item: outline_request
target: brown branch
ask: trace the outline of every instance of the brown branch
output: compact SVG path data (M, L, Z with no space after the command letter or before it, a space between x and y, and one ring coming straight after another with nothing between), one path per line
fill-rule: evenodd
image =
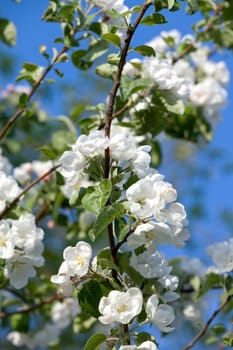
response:
M28 95L27 96L27 101L29 102L31 98L39 87L47 75L53 67L58 61L61 56L67 51L68 51L68 47L64 46L54 59L43 72L38 80L32 88ZM9 120L0 132L0 142L11 127L17 120L26 110L26 108L21 108L16 111L16 112Z
M144 3L133 25L129 25L124 42L124 46L123 46L120 59L115 77L113 86L109 94L109 98L106 111L105 126L105 136L110 138L111 125L113 118L113 110L117 93L120 86L121 77L132 38L140 22L148 8L151 6L152 2L147 0ZM113 263L117 262L116 252L114 240L113 227L113 223L108 225L108 235L111 254ZM110 170L110 151L109 146L105 151L105 159L104 178L108 179ZM112 271L114 276L118 273L113 271Z
M198 333L183 349L184 350L188 350L194 346L205 334L207 331L209 327L209 326L212 322L224 308L232 299L232 295L228 296L224 303L220 305L220 307L213 312L213 313L206 323L201 329Z
M0 219L1 219L12 209L27 192L41 181L53 172L59 167L60 167L60 164L53 167L45 173L36 179L23 189L19 194L11 203L7 204L5 208L0 214Z
M61 300L65 299L63 295L57 295L56 293L56 295L44 300L39 303L33 305L26 308L21 308L16 310L5 312L0 312L0 319L2 318L6 318L16 314L26 314L34 311L41 308L46 305L51 303L54 301Z

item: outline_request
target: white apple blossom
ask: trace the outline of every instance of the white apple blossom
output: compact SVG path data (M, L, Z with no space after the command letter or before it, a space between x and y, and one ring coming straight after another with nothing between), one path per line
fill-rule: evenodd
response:
M152 254L145 251L144 253L137 255L133 253L132 254L130 260L130 265L137 271L145 278L157 278L163 276L166 272L167 266L167 262L164 257L161 253L157 251Z
M13 331L7 334L7 340L13 344L15 346L20 346L20 347L25 345L26 346L30 349L31 348L32 350L32 347L29 347L30 342L30 338L29 338L28 334L19 332L17 331Z
M8 222L9 221L3 220L1 221L0 222L0 259L7 259L12 258L15 252L14 250L15 246L15 238Z
M141 74L139 69L137 68L141 66L142 61L140 59L136 58L134 58L127 62L126 63L123 70L124 74L128 75L129 77L134 78L141 75L139 74Z
M166 304L159 304L159 300L157 295L155 294L154 294L148 298L146 305L146 310L147 316L149 321L155 324L161 331L166 332L166 333L171 331L174 330L174 327L169 326L175 319L175 315L172 307Z
M107 297L102 297L99 304L99 312L103 315L99 317L99 321L104 324L110 324L114 322L118 322L124 324L128 323L136 316L140 313L142 309L143 299L142 292L137 287L131 287L126 292L122 292L115 290L110 292Z
M15 254L13 257L7 260L3 270L4 274L9 280L10 284L17 289L19 289L23 287L27 284L29 278L35 277L36 275L36 271L30 258L23 256L19 254Z
M104 155L104 151L108 146L109 145L108 140L104 135L103 131L93 130L87 135L81 135L77 140L74 146L74 148L75 152L79 152L86 158L92 158L96 156L102 156Z
M178 288L179 280L179 278L175 275L170 275L170 269L171 271L170 267L167 271L167 274L164 274L164 276L160 277L158 281L160 282L162 286L168 290L173 292L174 291Z
M150 251L155 249L159 243L163 242L167 240L166 237L169 237L169 242L171 241L170 236L170 229L168 225L163 223L157 223L153 221L146 222L148 223L138 225L135 230L129 237L127 241L127 245L131 248L137 248L142 245L144 245L147 249L148 247Z
M57 302L53 304L53 306L51 310L51 319L56 326L60 329L66 328L72 321L79 312L81 311L77 298L67 298L62 301L57 301Z
M155 343L154 343L150 341L147 341L143 342L140 346L132 345L125 345L120 347L119 350L156 350L158 349Z
M92 249L89 243L82 241L81 241L77 243L75 247L73 247L69 246L65 248L63 253L63 257L67 264L70 275L75 275L81 277L85 275L88 271L90 264L90 260L92 256Z
M21 191L17 183L13 177L9 175L6 175L4 172L0 171L0 212L4 210L6 205L6 204L11 202L18 196Z
M52 275L50 279L52 283L58 284L59 286L59 288L62 294L67 297L71 297L73 293L74 289L74 285L73 285L69 271L69 269L66 261L63 261L60 267L57 275Z
M142 178L150 174L151 172L150 164L151 162L151 157L149 153L151 150L151 146L145 145L137 148L136 151L134 158L132 162L132 166L133 170L139 178Z
M121 160L131 160L135 158L136 154L136 145L134 140L133 137L125 132L125 133L113 135L110 139L110 152L111 158L118 161Z
M179 77L176 72L172 65L168 60L155 58L148 58L144 60L143 65L143 72L146 77L151 79L151 81L158 85L158 88L162 90L168 90L172 92L174 96L180 99L186 100L189 95L190 90L189 85L184 78Z
M16 180L21 184L24 184L30 180L31 176L31 175L33 171L32 163L28 162L26 163L24 163L19 166L15 168L14 167L13 175Z
M229 272L233 271L233 238L229 238L231 239L219 242L218 242L208 246L206 250L207 250L207 253L211 258L216 266L217 267L212 267L208 270L211 272L212 271L216 273L222 273Z
M227 99L227 92L214 78L208 77L203 80L196 84L191 87L190 96L189 95L190 100L194 106L210 107L219 109L226 105Z
M228 69L224 61L216 62L210 61L206 61L201 67L201 68L208 77L212 77L213 78L223 86L226 86L229 82L230 78L230 74Z

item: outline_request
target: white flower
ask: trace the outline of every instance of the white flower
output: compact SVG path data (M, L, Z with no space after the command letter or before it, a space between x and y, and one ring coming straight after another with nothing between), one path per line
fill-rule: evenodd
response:
M103 8L103 11L106 12L112 11L113 9L119 13L120 13L124 12L128 10L128 7L124 5L124 0L91 0L95 5L96 6Z
M126 194L127 200L129 201L130 211L135 215L141 218L144 218L152 216L154 212L154 208L155 204L154 200L153 183L150 179L146 178L142 179L141 179L127 189Z
M75 177L78 172L83 170L86 164L85 159L81 153L72 151L65 151L60 159L61 165L61 169L60 167L59 171L65 178L72 179Z
M7 334L7 340L13 344L15 346L21 346L29 344L30 342L29 336L26 333L22 333L17 331L13 331Z
M195 85L192 86L189 97L191 102L196 106L210 107L218 109L226 105L227 99L227 91L214 79L210 77L203 80Z
M146 58L143 63L143 70L145 77L149 78L158 85L159 89L164 90L170 90L177 98L186 99L189 94L189 85L185 79L178 77L178 76L174 68L168 60L155 58Z
M14 253L15 243L15 238L12 231L11 232L10 226L7 220L2 220L0 223L0 259L8 259L12 257L13 257Z
M57 301L53 306L51 312L51 318L52 320L59 329L62 329L68 326L79 312L81 311L80 307L76 298L67 298L62 301L63 302Z
M124 66L123 72L130 77L133 78L138 77L136 76L140 75L140 70L136 68L141 66L142 61L140 59L136 58L134 58L127 62L126 63Z
M142 178L148 175L150 175L149 174L151 170L150 165L151 161L151 157L149 153L151 150L151 146L145 145L137 148L135 156L132 162L133 168L133 169L139 178Z
M57 275L52 275L50 279L52 283L58 284L61 292L64 296L68 297L72 296L74 289L74 287L71 280L68 266L66 261L63 261L60 267Z
M130 261L130 265L137 271L145 278L155 278L163 276L166 272L167 267L167 263L163 255L157 251L156 252L152 254L145 251L145 252L139 255L137 255L133 253L131 256Z
M205 73L206 75L215 79L223 86L226 86L229 82L230 78L230 74L228 69L224 61L217 62L206 61L201 67L201 68Z
M111 291L107 297L102 297L99 304L99 311L103 316L99 317L100 322L104 324L109 324L113 322L119 322L123 324L127 324L136 316L141 312L142 308L143 301L143 297L141 292L139 288L132 287L125 292L121 292L116 290Z
M150 341L147 341L143 342L140 346L132 345L121 346L119 349L120 350L156 350L158 349L155 343L154 343Z
M90 135L81 135L76 142L74 148L76 152L80 152L84 157L90 158L101 155L102 156L104 155L104 151L108 146L108 139L104 136L103 132L97 130L93 130L88 134Z
M88 271L92 254L92 249L89 243L82 241L81 241L77 243L75 247L66 247L63 253L64 260L66 261L68 268L70 274L76 275L80 277L84 276Z
M125 134L117 134L111 137L110 140L110 154L112 159L117 160L131 160L135 157L136 153L136 146L133 137L129 134L123 133Z
M212 271L218 273L220 273L229 272L233 270L233 238L229 238L231 239L224 241L215 243L207 247L207 253L212 259L214 263L214 264L218 266L216 268L212 268L211 267L210 272Z
M33 171L32 164L33 163L26 162L28 163L24 163L19 166L15 168L14 169L13 173L14 177L20 184L24 184L28 181L30 180L32 171Z
M165 332L169 332L175 329L174 328L169 326L175 319L175 315L173 310L171 306L164 304L160 304L159 306L159 301L157 295L155 294L151 296L150 296L146 304L146 310L147 316L150 322L153 322L161 331Z
M17 183L13 177L11 176L7 176L4 172L0 171L0 212L5 209L6 204L11 202L18 196L21 191Z
M128 246L131 248L137 248L142 245L145 245L147 248L150 247L152 251L158 244L158 243L163 242L165 241L167 236L170 237L169 232L170 234L170 229L168 225L163 223L157 223L153 221L146 222L148 223L138 225L135 230L129 237L127 241Z
M27 284L29 278L37 276L36 275L36 271L30 258L16 254L11 258L12 259L7 260L3 270L6 277L9 278L10 284L17 289L19 289L23 287Z

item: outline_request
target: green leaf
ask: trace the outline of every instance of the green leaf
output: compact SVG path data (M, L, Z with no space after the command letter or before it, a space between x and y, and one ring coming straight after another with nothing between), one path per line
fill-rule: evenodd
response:
M73 64L80 69L88 69L91 65L97 58L101 56L108 50L108 46L105 40L100 40L90 45L90 47L86 50L78 50L73 52L71 56Z
M119 49L121 46L121 41L120 37L116 34L110 33L106 33L108 34L104 34L102 35L103 39L104 39L109 42L118 47Z
M160 110L156 107L151 107L151 105L148 109L137 111L132 115L132 122L135 128L137 134L142 135L143 135L149 132L150 133L154 136L155 136L165 129L166 125L166 119L164 116L164 112L158 111Z
M25 108L27 106L28 100L28 95L26 93L22 93L19 98L19 105L21 108Z
M211 273L206 275L204 280L202 284L201 285L200 289L199 296L200 297L204 295L211 289L216 286L220 286L221 284L221 276L217 275L213 273Z
M108 63L112 65L116 65L117 66L119 64L120 58L119 54L111 53L113 54L109 54L107 60Z
M100 333L96 333L89 338L84 347L84 350L99 350L101 344L105 341L106 341L106 337L105 335Z
M167 23L167 21L163 15L156 13L152 14L151 14L146 17L142 19L140 23L142 24L151 26L155 24L162 24Z
M82 309L85 313L96 318L100 315L98 308L99 306L100 299L108 294L110 290L110 285L108 289L103 282L103 280L101 283L96 281L97 280L92 279L83 286L79 292L78 295L79 302Z
M33 63L26 62L22 64L23 68L29 72L34 72L38 69L38 65L37 65Z
M156 56L155 50L150 46L146 45L141 45L136 47L135 46L134 51L135 51L144 56Z
M53 160L57 159L58 155L51 147L47 146L43 146L37 149L39 150L37 151L41 152L42 156L47 159Z
M85 209L96 214L98 214L100 211L106 204L109 197L112 189L112 185L110 180L108 179L104 179L99 185L91 187L88 187L87 191L82 199L82 203Z
M187 11L188 13L193 14L199 10L199 8L197 0L187 0L189 7Z
M93 234L95 238L102 234L102 233L109 224L117 217L119 217L124 214L125 210L125 208L124 204L120 203L114 203L114 204L104 207L101 211L97 218L95 223L93 227Z
M9 46L14 46L16 43L17 32L14 23L4 18L0 18L0 40L4 43Z
M231 334L227 334L229 335L225 336L223 340L224 344L230 347L233 347L233 335Z
M99 75L104 78L111 79L113 80L115 75L117 71L117 67L109 64L108 63L106 64L102 64L97 67L96 68L95 73Z
M30 318L29 314L16 314L12 316L10 321L12 329L17 331L26 333L29 329L29 324Z

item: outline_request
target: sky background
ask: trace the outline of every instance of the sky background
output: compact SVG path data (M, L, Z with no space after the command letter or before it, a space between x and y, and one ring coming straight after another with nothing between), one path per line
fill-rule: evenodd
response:
M212 144L206 150L206 147L201 147L196 156L194 162L199 165L200 169L205 169L211 176L204 182L205 190L203 201L205 205L207 215L199 220L195 220L195 224L191 223L191 232L195 237L181 254L197 254L205 259L205 246L215 241L223 240L232 236L231 225L224 225L219 216L224 207L232 212L233 194L233 121L232 117L233 103L233 74L232 53L229 52L224 54L221 58L217 57L217 60L221 59L226 62L231 73L231 81L228 88L229 98L229 102L222 115L222 120L215 130ZM40 19L48 3L48 0L23 0L18 4L10 0L0 1L0 17L6 18L11 20L16 24L18 33L17 44L15 47L6 49L1 43L1 48L10 53L16 58L14 70L15 75L8 79L0 75L0 88L2 88L8 83L15 84L15 78L20 70L23 62L32 62L43 65L47 64L39 52L40 45L46 45L50 53L54 46L53 42L54 38L61 35L59 24L42 22ZM192 25L198 19L197 15L190 16L185 13L185 8L175 13L163 12L168 21L167 24L154 27L146 27L141 28L135 39L135 45L141 45L158 35L161 30L170 30L176 28L183 34L192 33ZM88 85L92 81L87 81L85 87L80 79L80 72L70 63L61 65L64 73L64 77L63 81L72 82L77 86L77 94L84 96L88 93ZM62 100L60 96L50 101L48 99L41 103L52 115L62 114L65 113L65 109L61 102ZM182 202L189 201L189 199L182 196L182 170L177 168L179 192L181 192ZM164 174L170 158L166 155L162 166ZM215 150L221 150L222 157L218 158L214 158ZM126 1L127 5L132 6L139 3L139 1ZM186 179L184 178L185 187L187 192L188 183ZM190 187L195 184L190 181ZM172 176L168 171L168 177Z

